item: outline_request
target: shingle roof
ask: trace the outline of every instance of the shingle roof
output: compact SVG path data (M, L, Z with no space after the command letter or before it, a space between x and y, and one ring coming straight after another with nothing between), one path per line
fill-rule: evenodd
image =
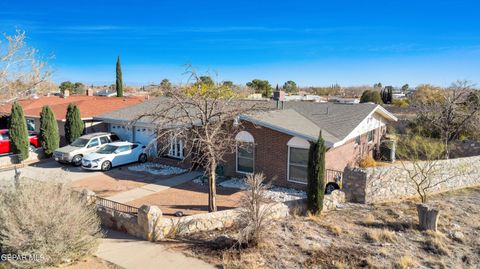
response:
M68 104L72 103L76 104L79 108L82 118L91 118L105 113L139 104L144 100L144 97L126 97L122 98L94 96L74 96L76 95L63 98L57 96L43 97L36 99L27 99L18 101L22 107L26 116L29 117L38 117L44 105L49 105L55 114L57 120L64 120ZM6 104L1 106L0 107L0 113L5 114L9 114L11 109L11 104Z
M246 115L241 118L258 123L265 126L274 127L278 130L284 132L315 139L318 135L319 131L322 130L322 134L325 140L332 143L335 143L342 140L356 128L370 113L379 108L376 104L368 103L356 104L352 105L346 104L324 103L298 102L284 102L283 108L276 109L277 103L273 101L261 102L270 108L270 111L255 113L251 115ZM160 108L165 104L168 98L162 97L158 97L141 103L137 105L114 111L95 117L96 119L118 121L134 121L140 116ZM150 119L142 119L141 122L150 123Z

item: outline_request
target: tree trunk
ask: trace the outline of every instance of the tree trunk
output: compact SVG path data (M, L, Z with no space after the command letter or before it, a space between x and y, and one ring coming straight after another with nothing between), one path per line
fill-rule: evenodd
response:
M209 212L213 212L217 211L216 200L216 161L214 160L213 159L210 165L209 178L209 205L208 203L209 208Z
M419 226L421 230L428 230L437 231L437 227L439 215L439 210L429 206L425 204L417 204L417 209L419 220Z

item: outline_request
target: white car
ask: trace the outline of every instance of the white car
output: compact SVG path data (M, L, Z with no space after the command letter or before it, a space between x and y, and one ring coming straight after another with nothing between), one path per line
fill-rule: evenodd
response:
M88 155L82 158L82 168L89 170L96 170L107 171L111 169L112 167L126 164L135 162L139 162L143 163L147 161L147 156L144 151L146 147L141 144L137 143L125 142L114 142L106 145L94 153Z

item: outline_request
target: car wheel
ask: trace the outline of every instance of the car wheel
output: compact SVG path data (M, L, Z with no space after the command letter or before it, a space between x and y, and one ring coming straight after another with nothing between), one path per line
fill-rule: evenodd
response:
M82 156L80 155L75 155L72 159L72 161L73 165L78 166L80 166L82 162Z
M328 183L326 186L325 190L325 194L330 194L335 190L340 189L338 184L334 183Z
M112 165L113 164L109 161L104 161L101 165L101 170L104 171L109 171L111 169Z
M139 156L139 162L141 163L145 163L147 160L147 155L143 153Z

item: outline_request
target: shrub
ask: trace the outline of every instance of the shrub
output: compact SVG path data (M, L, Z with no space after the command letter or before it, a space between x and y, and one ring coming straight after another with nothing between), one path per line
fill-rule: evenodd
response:
M362 168L376 167L377 163L376 162L373 158L374 157L367 155L369 156L366 156L359 161L358 165Z
M409 106L409 103L407 99L394 99L392 103L394 106L402 108L405 108Z
M325 189L324 174L325 176L325 152L326 150L325 143L322 137L322 133L320 131L317 141L311 143L309 151L308 168L307 197L307 203L308 211L313 214L320 214L323 208L323 204Z
M255 246L264 241L269 224L268 220L271 214L271 207L269 204L269 200L266 194L267 187L263 184L264 178L263 174L255 174L247 176L246 181L248 187L240 202L240 214L238 218L238 225L240 230L239 239L240 245Z
M15 101L12 106L11 113L11 118L9 130L11 145L11 149L12 153L17 154L20 162L28 158L29 154L29 144L28 131L24 114L22 107Z
M5 186L0 192L0 244L4 253L10 253L18 255L35 255L41 259L24 261L9 261L15 268L34 268L57 265L65 261L78 259L93 252L97 244L97 238L100 234L100 222L96 214L95 205L87 205L85 199L75 194L63 183L50 179L39 181L23 178L19 178L15 185Z
M72 143L74 141L79 137L82 135L84 128L84 124L81 118L80 112L78 108L75 104L70 104L67 108L66 120L65 125L65 137L68 144Z
M53 112L49 106L44 106L40 115L40 132L39 139L40 137L40 142L44 151L47 156L51 156L55 150L59 147L59 143L60 139L59 134L57 122L55 116Z
M366 103L371 102L377 104L383 104L382 99L379 92L374 90L367 90L363 92L361 97L360 100L361 103Z

